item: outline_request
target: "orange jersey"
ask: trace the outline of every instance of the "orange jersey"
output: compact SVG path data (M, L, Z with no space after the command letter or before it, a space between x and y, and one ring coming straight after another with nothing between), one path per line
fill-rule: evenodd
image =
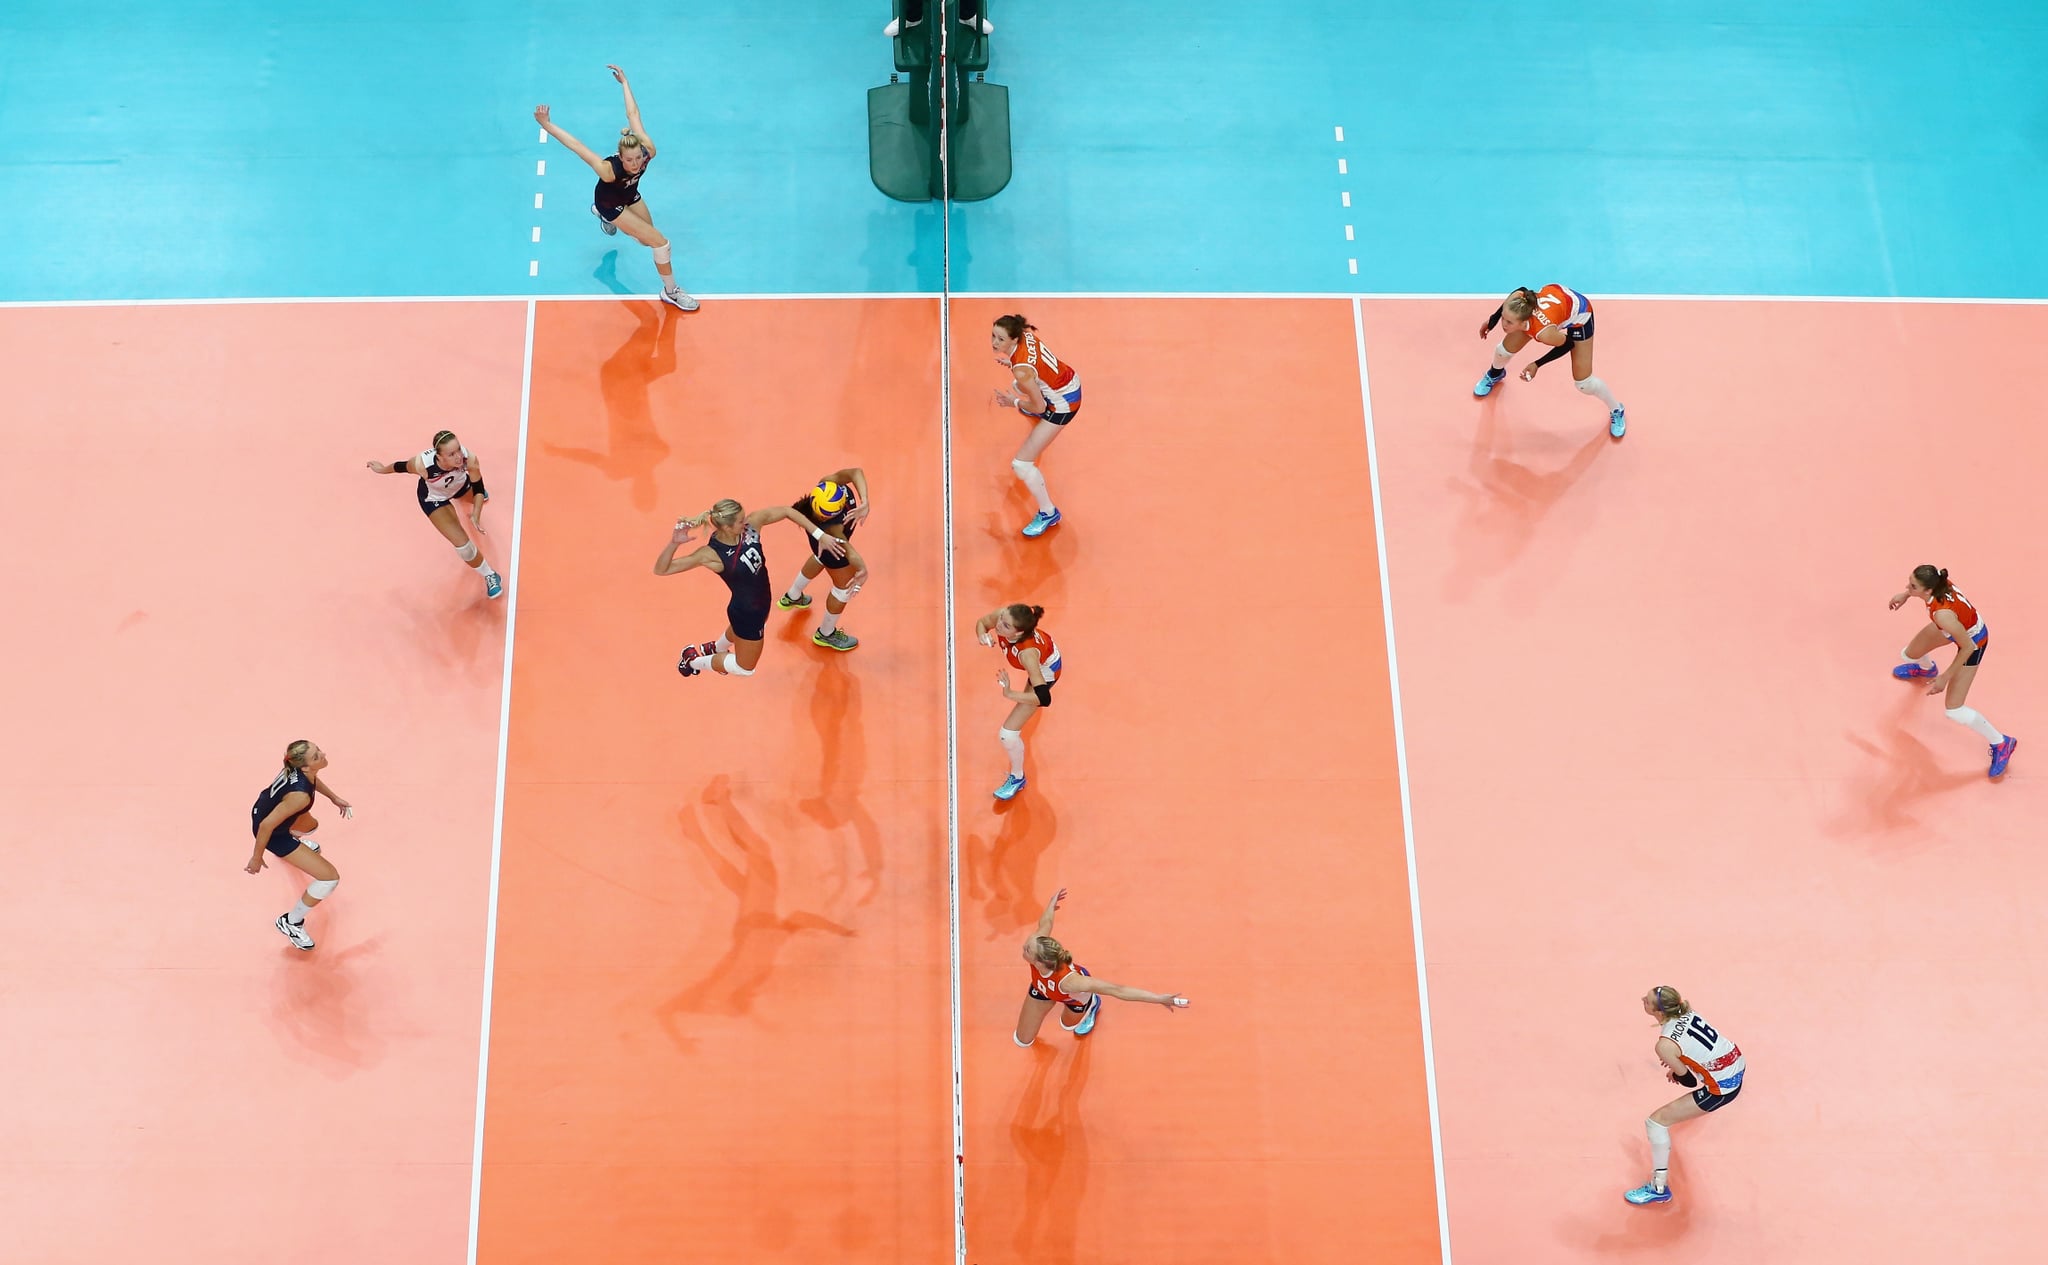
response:
M1981 623L1981 619L1973 605L1958 591L1951 590L1950 597L1938 599L1930 597L1927 602L1930 620L1937 611L1946 610L1951 612L1967 632L1974 634Z
M1025 666L1019 659L1020 652L1027 649L1037 649L1042 670L1049 679L1056 677L1062 665L1059 648L1044 628L1038 628L1029 638L1013 641L998 634L994 637L996 644L1004 653L1008 664L1013 668L1024 670Z
M1033 997L1065 1005L1072 1009L1081 1010L1087 1008L1088 1002L1064 991L1061 985L1072 975L1088 976L1086 969L1070 963L1049 973L1041 972L1036 966L1030 967L1032 978L1030 993Z
M1549 284L1537 293L1535 307L1523 324L1523 332L1533 338L1546 328L1568 329L1585 324L1592 316L1590 301L1580 293L1558 284Z
M1046 412L1037 416L1073 414L1077 410L1082 399L1081 384L1076 370L1071 364L1061 362L1033 331L1026 329L1010 357L1011 367L1024 366L1032 370L1042 388Z

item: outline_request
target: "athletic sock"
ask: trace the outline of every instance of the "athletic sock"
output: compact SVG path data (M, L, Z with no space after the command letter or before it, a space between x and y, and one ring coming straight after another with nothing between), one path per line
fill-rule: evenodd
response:
M1011 767L1011 776L1022 778L1025 752L1025 745L1021 737L1021 732L1004 728L999 731L999 740L1010 757Z

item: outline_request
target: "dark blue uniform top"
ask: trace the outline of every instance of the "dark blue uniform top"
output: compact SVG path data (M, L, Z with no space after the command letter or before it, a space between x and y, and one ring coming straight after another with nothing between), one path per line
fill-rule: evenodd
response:
M600 209L615 210L629 206L641 199L637 186L648 167L645 163L637 174L628 172L621 156L615 153L609 160L618 180L606 182L601 179L597 182L594 193L594 202ZM651 155L646 162L653 161Z
M314 793L314 786L310 778L301 770L285 767L257 798L252 808L251 823L253 836L264 820L286 796L294 792L304 792L310 799ZM296 814L278 825L264 842L267 848L278 855L286 855L297 847L299 843L289 833ZM277 851L280 844L285 845L282 853Z
M758 531L752 525L743 525L740 541L729 546L713 535L709 542L721 565L721 576L731 592L731 606L750 610L757 609L765 612L772 599L771 587Z

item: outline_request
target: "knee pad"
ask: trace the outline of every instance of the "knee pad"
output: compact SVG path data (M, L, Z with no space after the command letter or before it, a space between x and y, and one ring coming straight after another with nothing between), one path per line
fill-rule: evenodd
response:
M830 590L830 597L844 605L853 595L854 590L835 587Z
M652 248L653 261L659 264L668 264L671 260L671 245L665 241L660 245Z
M1022 746L1021 731L1006 728L1000 728L997 736L1000 743L1007 748L1013 744Z
M456 551L459 557L466 563L475 561L479 554L479 550L475 542L471 541L457 547Z
M1038 473L1035 463L1021 460L1013 460L1011 464L1016 477L1028 484L1034 475Z
M339 878L330 880L319 880L310 882L306 890L306 895L316 900L326 900L338 886Z
M723 657L723 666L728 675L743 677L754 675L754 671L739 666L735 656L729 653Z
M1969 727L1975 719L1977 715L1973 709L1966 707L1944 709L1946 718L1965 727Z
M1597 394L1599 389L1596 378L1588 377L1587 379L1575 381L1575 389L1584 394L1591 395Z

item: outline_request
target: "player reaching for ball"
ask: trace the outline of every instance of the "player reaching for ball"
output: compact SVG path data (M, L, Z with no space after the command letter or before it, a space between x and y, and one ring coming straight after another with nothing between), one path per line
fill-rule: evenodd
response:
M1022 955L1030 969L1031 979L1012 1040L1020 1047L1031 1047L1047 1014L1056 1006L1064 1006L1073 1020L1061 1019L1060 1027L1078 1038L1090 1035L1096 1026L1104 996L1132 1002L1165 1006L1170 1012L1189 1006L1189 999L1181 995L1156 993L1099 980L1074 962L1072 953L1051 935L1055 914L1068 892L1062 888L1049 901L1033 935L1024 943Z
M454 506L458 500L467 499L470 507L470 528L478 535L487 534L481 524L481 515L488 500L479 461L450 430L442 430L436 434L430 447L415 456L389 464L372 460L365 465L376 474L417 474L416 496L422 512L450 543L466 566L482 573L487 598L496 599L503 591L502 579L466 532Z
M1653 1169L1650 1182L1625 1193L1628 1203L1639 1205L1669 1202L1672 1197L1667 1180L1671 1145L1669 1129L1673 1125L1725 1107L1739 1095L1745 1071L1745 1057L1733 1041L1705 1021L1675 989L1659 985L1641 999L1645 1012L1662 1024L1655 1050L1670 1082L1693 1091L1661 1107L1646 1119Z
M805 561L799 574L777 603L784 610L809 608L811 601L804 591L809 582L825 571L831 574L832 587L826 603L826 614L811 639L815 645L845 653L859 645L858 639L838 628L838 619L869 576L864 560L849 540L869 512L869 492L864 471L854 466L831 473L791 506L815 530L824 533L811 541L812 557ZM840 542L840 554L829 554L826 539Z
M998 316L992 327L991 344L997 361L1012 373L1014 390L998 389L994 398L1001 407L1013 407L1035 422L1013 459L1012 470L1037 499L1039 511L1022 529L1023 536L1036 538L1061 521L1062 515L1050 496L1045 479L1035 463L1078 414L1082 401L1082 384L1073 364L1060 361L1039 338L1035 328L1021 315Z
M1895 610L1914 597L1924 599L1931 619L1909 642L1892 672L1899 679L1931 678L1925 691L1930 695L1945 692L1946 717L1983 737L1990 745L1989 778L2002 777L2017 746L2017 739L2005 734L1965 702L1988 647L1988 628L1975 608L1950 582L1948 570L1922 564L1911 572L1907 589L1890 598L1889 609ZM1956 655L1945 673L1937 670L1930 654L1945 641L1955 644Z
M673 273L670 242L655 226L639 188L640 179L658 152L653 141L647 136L627 76L617 65L606 66L622 88L628 126L621 131L616 154L602 158L551 120L551 108L544 104L535 108L534 117L546 132L585 162L597 176L591 209L604 233L614 235L622 229L635 241L650 248L663 285L662 300L684 311L696 311L701 304L678 284Z
M1626 432L1625 410L1602 379L1593 376L1594 313L1585 295L1556 283L1537 289L1522 287L1512 291L1481 328L1481 338L1489 336L1497 323L1504 325L1502 340L1497 344L1490 368L1473 388L1475 396L1486 397L1504 380L1509 360L1533 339L1551 349L1522 370L1520 377L1531 382L1543 365L1569 353L1576 389L1585 394L1599 397L1609 410L1611 436L1619 440Z
M763 651L766 622L773 597L759 530L772 521L787 520L804 527L832 558L843 554L846 546L789 507L774 506L747 514L739 501L724 498L703 514L677 521L671 540L654 563L654 573L663 577L702 567L722 577L730 592L727 631L716 640L683 649L676 670L686 678L710 671L729 676L751 677ZM681 559L675 556L678 549L691 541L694 530L708 523L714 528L709 541Z
M329 763L325 752L307 740L297 740L286 746L282 770L255 800L250 818L256 847L244 870L255 875L266 867L266 853L279 857L307 874L311 880L296 905L276 920L275 927L300 950L313 950L315 943L304 925L308 913L331 895L339 883L339 872L308 837L317 829L318 821L307 813L316 792L327 797L346 819L352 817L352 805L335 794L320 779L317 773Z
M983 645L1001 649L1009 666L997 674L1002 693L1013 705L997 737L1010 759L1010 774L993 793L997 800L1009 801L1025 787L1023 729L1042 708L1051 706L1052 690L1064 666L1059 647L1040 625L1045 608L1014 603L982 617L976 624L976 635ZM1009 668L1025 673L1026 690L1013 689Z

